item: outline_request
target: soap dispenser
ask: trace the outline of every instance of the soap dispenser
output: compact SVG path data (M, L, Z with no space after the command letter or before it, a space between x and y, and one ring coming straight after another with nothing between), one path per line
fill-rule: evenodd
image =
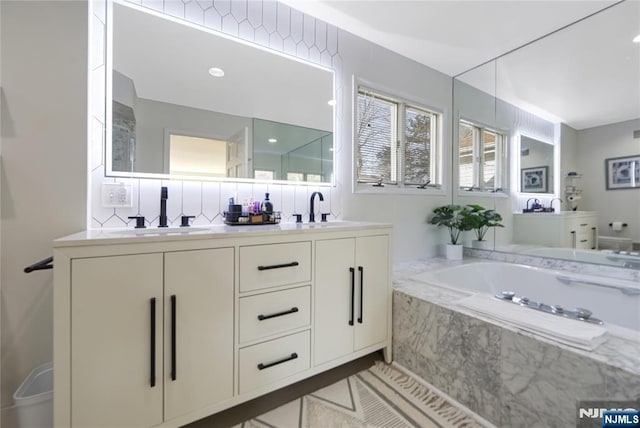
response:
M265 198L261 205L261 211L266 214L272 214L273 212L273 205L269 199L269 193L265 193Z

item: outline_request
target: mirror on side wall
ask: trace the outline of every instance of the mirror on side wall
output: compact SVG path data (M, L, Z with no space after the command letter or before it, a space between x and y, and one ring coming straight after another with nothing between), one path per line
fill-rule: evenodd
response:
M125 177L192 178L203 180L244 180L333 183L334 76L332 71L186 22L168 18L132 5L113 2L110 46L112 75L106 92L111 95L112 108L108 109L107 156L107 175Z
M462 113L477 110L478 101L463 95L475 91L477 96L483 98L484 110L477 113L480 121L506 133L509 141L509 192L493 195L493 206L504 218L504 229L496 230L494 250L526 253L541 256L640 269L640 189L635 187L613 188L607 185L606 160L640 156L640 143L636 135L640 129L640 44L632 42L640 30L640 2L625 1L616 3L587 18L485 64L482 68L494 70L495 74L482 80L482 72L474 69L457 77L454 82L454 110L460 114L459 119L474 119ZM475 203L468 198L461 192L454 196L454 203ZM543 208L523 213L536 199ZM459 165L454 163L454 171L461 172ZM532 233L521 233L525 229Z

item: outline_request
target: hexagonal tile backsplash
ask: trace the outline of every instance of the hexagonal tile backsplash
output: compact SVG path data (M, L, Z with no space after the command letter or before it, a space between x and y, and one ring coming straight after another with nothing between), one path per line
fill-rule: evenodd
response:
M148 226L158 226L160 187L167 186L169 190L167 209L170 225L179 225L181 215L194 215L193 225L221 224L230 196L240 201L250 197L261 201L268 192L276 210L282 211L282 222L294 221L292 214L301 213L307 219L309 197L313 191L322 191L325 201L320 203L320 211L330 212L332 217L339 217L342 186L338 179L335 186L318 188L311 186L145 179L111 178L104 176L105 165L105 74L106 4L104 0L93 0L93 15L90 38L91 80L90 161L89 228L122 227L133 225L128 216L144 215ZM234 36L265 47L332 68L340 75L341 61L339 52L337 28L275 1L258 0L127 0L132 3ZM133 208L103 208L101 199L102 183L131 183L133 191ZM336 151L341 152L339 139L335 139Z

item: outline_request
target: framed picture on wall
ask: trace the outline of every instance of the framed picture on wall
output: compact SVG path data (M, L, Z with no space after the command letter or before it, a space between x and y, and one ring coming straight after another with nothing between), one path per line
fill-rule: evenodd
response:
M540 167L522 168L521 171L521 192L526 193L548 193L548 166L538 166Z
M606 183L606 189L611 190L635 188L640 188L640 155L630 156L605 159Z

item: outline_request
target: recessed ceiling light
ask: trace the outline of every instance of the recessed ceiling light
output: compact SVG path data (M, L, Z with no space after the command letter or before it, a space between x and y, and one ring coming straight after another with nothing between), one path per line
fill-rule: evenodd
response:
M276 143L277 141L277 139L275 138L269 138L268 141L270 143Z
M640 34L638 34L638 35L634 37L633 42L636 43L640 43Z
M213 67L208 70L209 74L213 76L214 77L222 77L225 75L224 70L220 69L222 68Z

